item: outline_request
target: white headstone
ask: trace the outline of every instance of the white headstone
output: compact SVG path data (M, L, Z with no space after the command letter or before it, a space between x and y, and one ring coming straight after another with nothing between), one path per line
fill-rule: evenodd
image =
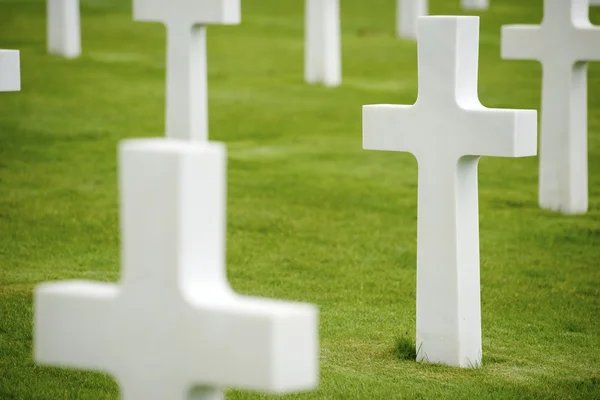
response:
M428 0L397 0L397 36L410 39L415 39L417 34L417 19L428 14Z
M418 165L417 312L417 357L419 361L438 362L454 366L469 367L480 365L482 356L480 302L477 165L480 156L518 157L536 155L536 111L524 110L489 109L480 104L477 93L479 17L436 16L419 18L418 30L419 93L415 105L372 105L363 107L363 145L364 149L411 152L416 158Z
M161 22L166 26L167 36L166 123L166 137L200 140L204 141L208 140L208 110L207 95L206 24L239 24L241 20L241 11L240 0L134 0L133 5L134 19L138 21Z
M428 0L397 0L397 36L400 37L410 39L415 39L417 34L417 22L419 18L428 14ZM461 0L462 7L465 9L476 10L486 10L489 6L489 0Z
M120 204L123 270L121 284L75 281L42 284L35 289L34 356L37 363L109 372L118 380L124 400L191 398L209 400L222 398L220 388L231 387L277 393L312 389L318 382L318 334L317 309L310 304L292 303L240 296L230 288L225 274L226 156L223 145L161 138L124 141L120 147Z
M489 0L462 0L462 6L464 9L479 10L484 10L488 8L489 6Z
M0 50L0 92L16 91L20 91L21 87L20 72L20 53L16 50Z
M305 81L312 84L321 83L330 87L339 86L341 82L341 52L339 0L305 0Z
M587 61L600 60L600 27L593 27L588 19L589 5L588 0L544 0L544 17L541 25L515 25L502 27L502 57L506 59L530 59L540 61L543 70L541 116L539 190L539 203L542 208L570 214L586 213L588 206L587 127Z
M79 0L47 0L47 38L48 50L50 54L60 55L66 58L75 58L80 56L81 52L81 38L80 19Z

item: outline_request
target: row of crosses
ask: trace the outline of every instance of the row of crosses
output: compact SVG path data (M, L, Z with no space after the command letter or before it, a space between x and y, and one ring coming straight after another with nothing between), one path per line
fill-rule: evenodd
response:
M502 29L502 58L538 60L543 65L539 183L539 203L542 208L569 214L587 213L588 204L587 127L587 75L586 62L600 60L600 28L591 25L588 16L590 4L600 5L600 0L544 0L544 18L541 26L507 26ZM238 24L241 19L240 0L178 0L165 8L165 0L135 0L134 5L135 20L162 22L167 28L167 101L166 133L168 137L188 138L194 140L208 140L208 121L206 63L206 24ZM322 83L327 86L339 86L342 80L339 0L305 0L306 9L305 30L305 81L309 83ZM50 52L75 57L81 53L79 11L79 0L48 0L48 44ZM397 0L398 18L398 36L415 38L417 19L427 14L428 0ZM489 4L488 0L461 0L465 9L487 9Z

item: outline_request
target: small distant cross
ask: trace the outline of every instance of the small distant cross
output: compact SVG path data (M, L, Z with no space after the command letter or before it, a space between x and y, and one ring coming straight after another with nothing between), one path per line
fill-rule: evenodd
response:
M402 38L415 39L417 34L417 22L419 18L428 14L428 0L397 0L397 36ZM489 8L489 0L461 0L463 9L482 10Z
M488 8L489 6L489 0L462 0L462 6L464 9L475 10L484 10Z
M418 27L418 99L414 105L372 105L363 107L363 145L365 149L410 152L416 157L419 169L418 187L417 312L417 358L422 361L437 362L463 367L478 366L481 362L481 336L477 167L479 156L495 156L514 157L536 155L536 111L489 109L480 104L477 93L479 17L420 17Z
M79 0L47 0L47 37L48 53L60 55L66 58L76 58L80 56L81 52L81 40L80 11Z
M16 50L0 50L0 92L16 91L20 91L21 87L20 70L20 53Z
M506 59L530 59L540 61L543 70L542 87L539 182L539 203L542 208L569 214L585 213L588 208L587 119L587 61L600 61L600 27L592 26L589 20L589 0L544 0L544 17L541 25L515 25L502 27L502 57Z
M317 83L322 83L326 86L332 87L341 85L341 53L340 20L339 0L306 0L305 5L305 81L312 84Z
M223 145L164 139L125 141L120 147L120 199L123 273L120 285L96 282L72 281L42 284L35 289L34 359L41 364L105 371L113 375L119 382L122 398L132 400L175 400L187 397L202 400L220 399L222 386L279 393L314 388L318 378L317 310L310 304L290 303L240 296L229 287L225 271L225 250L226 158Z
M160 22L166 26L167 34L166 123L166 136L171 137L207 141L208 137L207 69L206 38L205 24L239 24L241 19L240 0L134 0L134 20Z

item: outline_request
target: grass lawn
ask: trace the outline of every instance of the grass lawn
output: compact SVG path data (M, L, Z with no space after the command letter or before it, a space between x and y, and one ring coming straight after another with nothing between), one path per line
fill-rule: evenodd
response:
M403 355L402 343L414 341L415 315L417 165L410 154L361 150L361 105L377 103L412 104L417 97L416 43L395 38L394 0L342 0L344 86L334 90L303 84L303 0L243 0L243 25L209 28L210 138L227 143L229 155L227 269L232 286L240 293L316 303L320 308L321 380L317 391L284 397L300 399L453 399L600 398L600 66L589 67L589 135L590 213L582 216L562 216L537 208L537 158L510 159L486 158L480 161L480 193L481 274L484 366L472 371L417 363ZM116 381L102 374L34 366L32 359L32 290L38 282L76 278L114 282L119 279L116 145L121 139L164 135L164 28L159 24L133 23L130 0L82 0L83 56L73 62L45 54L45 2L41 0L1 0L0 5L0 47L21 50L22 93L0 93L0 399L95 399L119 397ZM541 69L537 62L501 61L499 45L500 25L541 22L541 0L492 0L491 9L481 14L479 94L483 104L490 107L539 108ZM431 0L430 11L435 14L462 14L458 0ZM276 398L232 389L227 399ZM600 24L600 7L591 12L592 21Z

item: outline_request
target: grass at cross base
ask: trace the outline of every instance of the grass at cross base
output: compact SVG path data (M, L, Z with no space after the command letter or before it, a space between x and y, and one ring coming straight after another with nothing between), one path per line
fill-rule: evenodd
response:
M415 363L409 359L415 321L416 202L416 162L410 154L361 151L361 105L376 103L412 104L416 98L416 45L394 37L394 2L389 0L342 0L344 86L335 90L303 84L303 1L249 0L243 2L243 25L209 28L210 138L227 143L229 151L227 269L233 287L240 293L316 303L320 306L321 380L317 391L284 397L297 399L502 398L600 398L600 68L592 63L589 73L589 137L590 213L582 216L562 216L537 208L537 158L480 160L481 275L484 365L481 369L467 370ZM0 47L21 50L23 92L0 94L0 399L93 399L118 397L117 383L103 374L35 366L32 360L32 288L41 281L76 278L109 281L119 280L116 146L120 139L164 135L164 30L159 24L133 23L129 1L82 0L84 55L73 62L45 54L44 1L0 0ZM484 106L537 109L540 98L540 66L534 62L500 61L499 26L512 23L540 23L541 1L495 0L481 18L479 93ZM432 0L431 13L460 14L459 1ZM227 399L276 398L232 389ZM592 20L600 23L600 10L592 11Z

